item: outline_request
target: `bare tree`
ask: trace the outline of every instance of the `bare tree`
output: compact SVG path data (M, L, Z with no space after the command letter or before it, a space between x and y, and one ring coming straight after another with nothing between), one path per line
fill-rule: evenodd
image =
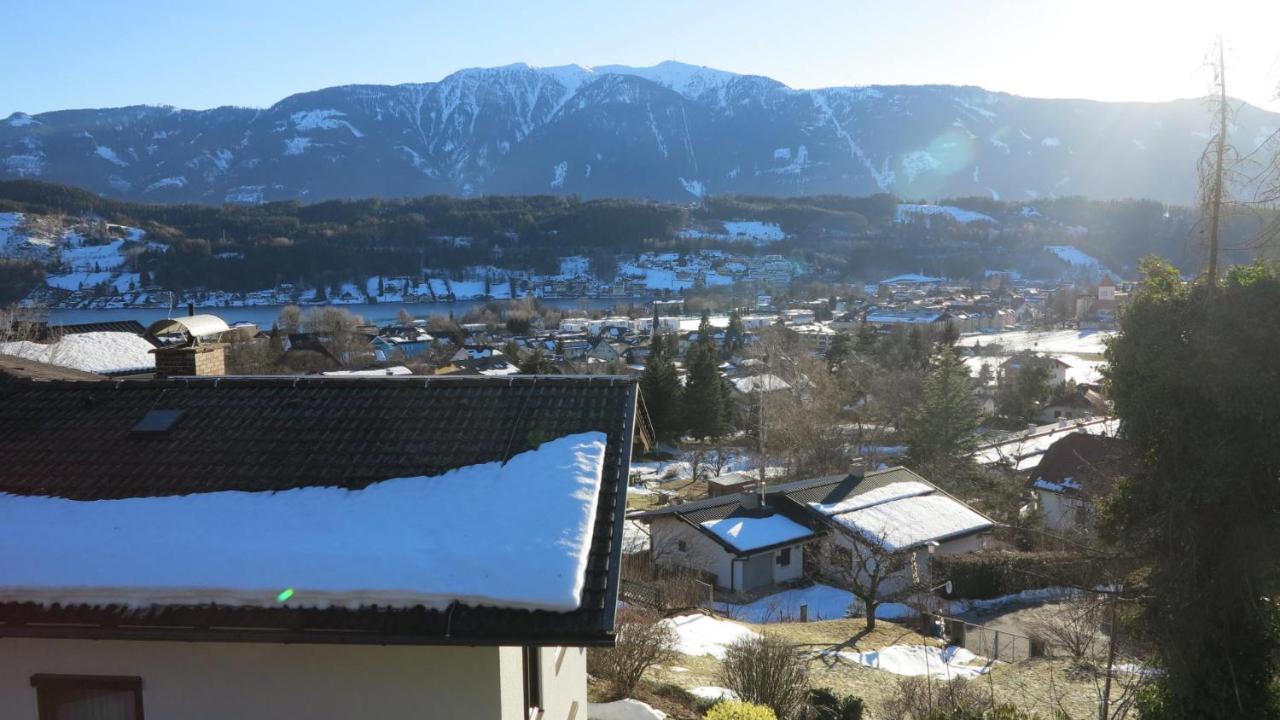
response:
M881 604L905 597L920 585L914 566L916 561L915 553L908 550L899 550L887 541L886 533L881 533L875 538L856 538L839 535L828 538L819 545L820 571L837 583L845 587L862 602L867 631L875 630L876 625L876 610Z
M1099 652L1105 641L1101 634L1103 609L1098 600L1085 596L1037 611L1028 623L1028 630L1035 636L1053 647L1062 649L1072 658L1078 660L1090 658Z
M672 626L662 621L661 616L654 612L632 607L620 608L617 615L617 641L615 646L610 648L591 648L588 653L588 669L591 674L609 683L611 699L626 697L631 694L647 669L672 657L677 645L677 636Z
M1210 99L1217 128L1199 162L1200 186L1200 203L1203 211L1208 217L1208 259L1206 273L1210 287L1216 286L1221 241L1220 232L1223 208L1227 193L1226 189L1229 154L1234 155L1234 151L1227 142L1228 119L1231 112L1226 93L1225 56L1223 42L1220 37L1217 42L1217 58L1212 63L1214 74L1214 96Z

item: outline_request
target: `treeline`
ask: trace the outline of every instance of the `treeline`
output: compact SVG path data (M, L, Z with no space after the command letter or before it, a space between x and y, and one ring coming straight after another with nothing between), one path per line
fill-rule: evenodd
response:
M76 188L35 181L0 181L0 211L101 217L110 222L140 227L170 249L151 247L136 257L134 268L173 290L201 287L243 292L287 282L308 286L330 286L375 275L416 275L422 267L457 280L476 265L547 274L558 272L558 257L577 254L590 258L592 269L607 281L616 269L616 257L655 249L685 253L703 249L725 249L737 253L777 253L822 273L827 280L869 280L907 270L979 281L988 269L1014 269L1031 276L1050 277L1063 272L1063 265L1043 251L1047 244L1072 244L1123 275L1133 276L1139 259L1151 254L1167 257L1186 272L1199 268L1198 210L1142 200L1094 201L1081 198L1056 198L1016 204L983 197L947 199L939 202L989 214L998 223L961 223L941 214L896 219L898 199L891 195L784 197L734 196L708 197L698 207L625 199L587 201L561 196L498 196L467 199L440 196L400 199L333 200L318 203L280 202L252 205L148 204L107 199ZM777 223L790 237L760 248L710 236L686 237L676 231L691 225L711 226L727 219ZM1274 210L1230 218L1223 229L1228 262L1243 262L1266 250L1247 246ZM10 269L16 285L33 283L29 269Z

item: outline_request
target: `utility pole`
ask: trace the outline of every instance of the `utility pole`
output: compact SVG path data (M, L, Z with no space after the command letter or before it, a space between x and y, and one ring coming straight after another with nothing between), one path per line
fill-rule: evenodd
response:
M1118 631L1116 613L1116 603L1117 599L1115 595L1111 595L1109 599L1109 643L1103 693L1099 710L1099 720L1109 720L1109 711L1112 674L1117 648L1117 639Z
M1208 199L1210 205L1209 252L1207 272L1209 284L1211 291L1217 284L1220 241L1221 210L1224 192L1224 165L1225 161L1228 109L1226 91L1224 43L1221 36L1218 40L1218 58L1215 70L1218 89L1218 131L1215 143L1213 176Z

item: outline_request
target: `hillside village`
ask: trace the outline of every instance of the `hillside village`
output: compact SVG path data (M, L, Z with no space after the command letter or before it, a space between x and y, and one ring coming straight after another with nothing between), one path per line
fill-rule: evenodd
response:
M12 392L25 392L23 382L125 382L110 387L172 386L173 379L300 378L312 383L426 379L428 389L577 376L632 388L637 394L636 437L644 436L624 474L625 519L614 541L622 547L616 592L629 613L667 615L680 652L628 690L677 717L697 717L699 707L734 692L719 686L716 665L731 640L792 627L836 644L855 622L867 637L850 651L820 651L812 661L823 682L865 697L872 713L891 704L895 653L917 654L941 678L991 675L1012 701L1024 672L1057 674L1054 704L1086 716L1095 696L1068 675L1069 653L1035 636L1039 609L1075 602L1071 576L1058 583L1025 575L980 582L982 564L1057 562L1053 544L1033 535L1035 526L1082 539L1093 531L1092 494L1106 487L1081 483L1056 460L1068 444L1115 438L1116 426L1101 381L1104 345L1126 296L1110 278L1072 291L993 276L985 293L915 273L854 289L858 294L803 302L758 296L754 305L721 314L690 314L683 299L655 301L623 315L544 308L533 299L493 303L460 317L414 317L404 310L394 324L373 327L339 306L287 307L270 327L228 323L203 309L150 323L116 322L59 326L15 310L0 348L0 372ZM874 388L898 371L891 366L936 352L954 354L978 418L964 471L910 462L914 440L896 405L928 402L919 392ZM866 378L848 400L811 406L810 393L847 383L857 362L890 363ZM785 434L799 410L824 438L816 453ZM613 691L593 672L591 717L611 717ZM993 647L985 623L991 614L1010 625ZM584 705L588 698L567 679L565 702ZM1131 693L1141 673L1121 676L1116 692ZM382 296L399 299L394 280L384 279ZM932 617L947 618L948 632L934 631ZM671 401L684 401L685 411L672 415ZM889 640L886 623L906 633ZM943 653L942 638L958 644Z

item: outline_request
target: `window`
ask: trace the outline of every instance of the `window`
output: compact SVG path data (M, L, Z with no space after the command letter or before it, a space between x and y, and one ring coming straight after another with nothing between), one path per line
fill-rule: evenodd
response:
M679 552L687 552L687 543L683 540L679 540L677 543L677 548Z
M791 562L791 548L782 548L777 555L777 565L784 567L789 566Z
M37 690L38 720L143 720L142 690L141 679L136 677L37 674L31 677L31 684Z
M543 704L541 680L541 661L539 648L524 646L522 650L523 679L526 714L531 720L541 717Z

